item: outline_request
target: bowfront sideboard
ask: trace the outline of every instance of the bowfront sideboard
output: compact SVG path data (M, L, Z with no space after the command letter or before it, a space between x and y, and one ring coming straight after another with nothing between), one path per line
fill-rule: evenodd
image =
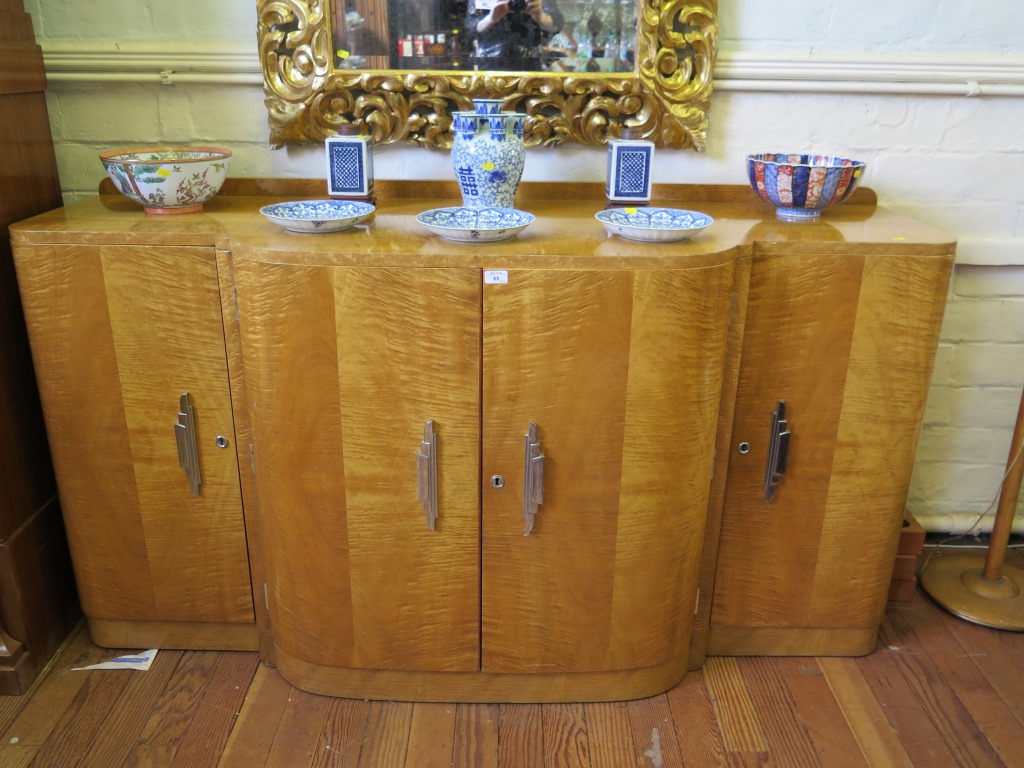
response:
M257 213L267 202L323 196L319 182L232 180L201 214L150 216L110 191L12 227L17 271L79 589L93 638L101 646L257 649L294 685L319 693L352 697L463 701L573 701L637 698L669 689L709 654L864 654L873 650L884 607L954 256L951 238L877 207L868 189L813 224L784 224L745 187L656 187L658 203L704 211L716 219L711 227L685 243L639 243L608 236L592 215L605 204L599 184L523 184L516 204L538 218L515 239L496 243L451 243L424 231L414 216L458 199L454 184L383 182L374 219L347 232L308 236L284 231Z

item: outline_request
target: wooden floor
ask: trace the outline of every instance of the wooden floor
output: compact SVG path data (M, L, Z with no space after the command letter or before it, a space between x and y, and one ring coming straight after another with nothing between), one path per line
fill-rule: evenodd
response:
M260 665L254 653L160 651L150 671L72 671L70 667L103 654L79 631L26 696L0 698L0 768L237 767L370 767L374 768L590 766L594 767L815 766L1006 766L1024 768L1024 633L1001 632L966 623L938 609L919 592L910 603L889 603L876 652L864 658L714 658L665 695L625 703L552 705L466 705L375 702L320 697L293 689L273 670Z

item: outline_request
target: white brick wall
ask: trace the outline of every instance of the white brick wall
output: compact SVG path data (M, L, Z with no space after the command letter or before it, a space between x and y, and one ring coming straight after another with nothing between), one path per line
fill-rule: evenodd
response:
M883 84L859 93L857 83L838 81L832 90L782 80L756 90L722 80L714 96L707 152L659 151L655 182L745 183L743 159L748 152L804 148L856 157L869 162L865 183L877 191L883 204L949 231L960 239L961 264L957 266L909 500L910 508L927 527L956 527L991 504L1002 476L1024 375L1024 154L1024 83L1014 79L1003 96L922 95L924 88L903 85L900 56L922 56L942 67L962 62L981 70L1024 72L1024 4L975 0L863 0L857 3L838 0L734 0L720 3L722 61L769 57L775 62L811 62L820 57L846 57L864 73L884 57L897 62ZM68 200L93 193L103 171L95 155L108 148L182 142L229 146L234 152L232 176L322 176L322 148L313 146L270 151L260 86L65 81L52 77L49 102L61 176ZM255 0L180 0L158 3L129 0L25 0L43 48L56 45L113 50L127 46L206 51L255 49ZM606 156L599 148L562 148L529 152L524 178L602 180ZM402 146L377 147L374 164L381 178L451 178L448 153Z
M1008 456L1024 375L1024 266L997 267L957 265L947 308L908 503L912 510L935 529L961 529L974 523L982 512L993 514ZM1014 530L1024 531L1023 505L1019 504Z

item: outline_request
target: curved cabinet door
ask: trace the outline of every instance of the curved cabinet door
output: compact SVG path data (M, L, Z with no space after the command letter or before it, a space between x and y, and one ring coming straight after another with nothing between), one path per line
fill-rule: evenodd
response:
M84 611L91 619L166 622L254 623L254 617L239 482L217 268L212 247L17 246L18 275L76 576ZM198 495L180 463L176 434L181 394L189 393L195 416L196 464L201 482Z
M482 666L484 672L580 672L633 669L678 661L682 675L692 628L711 473L734 264L730 262L702 269L661 271L509 270L507 284L484 285ZM544 460L543 502L537 507L533 531L524 537L524 435L533 421ZM501 488L489 481L494 474L507 480Z
M463 671L478 669L479 621L479 271L470 269L415 269L277 265L237 259L236 268L245 369L255 447L256 482L262 517L271 622L277 651L307 664L373 670ZM417 458L428 419L438 436L438 517L431 531L419 495Z
M883 614L946 295L952 257L890 255L757 253L750 278L745 337L740 368L711 622L710 654L814 654L845 655L870 652ZM765 501L765 475L772 418L780 400L784 402L790 434L785 474L777 484L772 501Z

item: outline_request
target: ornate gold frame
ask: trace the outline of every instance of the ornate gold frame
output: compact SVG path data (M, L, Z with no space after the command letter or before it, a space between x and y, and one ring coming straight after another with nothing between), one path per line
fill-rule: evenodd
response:
M273 146L323 141L347 121L363 125L376 143L411 141L427 147L448 147L451 143L451 111L470 109L473 97L505 98L506 107L528 113L527 144L553 146L567 141L597 146L618 135L623 125L638 129L659 146L704 149L713 68L717 50L717 0L641 0L636 56L637 72L587 75L516 72L477 72L337 70L333 66L329 0L257 0L259 49Z

